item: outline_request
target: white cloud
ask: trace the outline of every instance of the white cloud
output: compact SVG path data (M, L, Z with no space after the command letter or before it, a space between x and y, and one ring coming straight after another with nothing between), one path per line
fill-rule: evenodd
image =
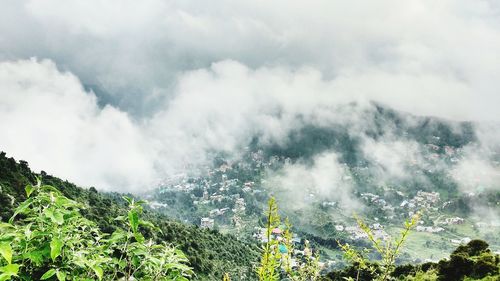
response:
M183 72L201 68L208 68L212 63L228 59L235 60L254 69L277 66L294 69L309 66L320 72L328 79L335 79L352 94L357 93L413 113L459 119L499 120L494 105L500 103L497 74L500 70L500 7L497 1L434 1L430 0L410 1L385 0L375 2L322 0L291 3L287 1L217 1L204 4L197 1L102 1L98 0L76 1L49 0L45 2L27 0L23 1L8 1L0 13L0 56L11 59L35 56L52 58L59 66L72 71L86 84L94 85L105 92L106 98L128 111L150 115L157 102L173 97L172 84Z
M369 101L375 101L400 110L422 115L431 115L460 120L500 120L497 112L500 64L500 7L497 1L434 1L430 0L410 1L384 0L375 2L318 0L305 2L275 1L218 1L207 3L196 1L121 1L5 0L0 11L0 54L2 82L0 86L1 147L14 157L27 159L34 166L83 184L116 189L130 189L147 184L154 178L192 164L206 164L207 151L224 150L237 153L256 134L264 141L285 142L289 132L305 123L318 125L347 124L354 135L373 124L362 115L372 109ZM409 156L418 158L419 149L416 145L395 140L365 141L365 154L380 159L380 166L393 176L404 173L401 168ZM500 137L488 132L480 136L482 141L495 144ZM33 56L50 59L41 61L25 60ZM95 93L83 90L82 84L91 86ZM344 107L355 100L360 107Z
M73 74L60 72L52 62L47 60L39 61L34 59L21 61L0 63L0 126L1 136L0 146L11 155L26 160L37 170L43 170L87 186L93 185L103 189L112 189L124 191L141 188L149 181L153 180L154 172L147 145L139 130L126 113L122 112L111 106L99 108L96 103L96 98L93 93L84 91L78 79Z
M376 140L369 138L365 138L362 148L364 155L374 165L373 170L382 182L389 179L407 179L411 175L408 171L414 167L414 170L423 163L422 155L423 153L418 143L414 141L392 140L384 139L380 140Z
M456 181L461 192L477 194L481 192L498 190L500 187L500 168L498 165L494 165L491 160L491 150L485 150L486 147L479 147L476 145L469 145L464 148L463 159L455 166L450 169L450 173L454 180Z
M347 168L338 162L338 155L334 152L326 152L315 157L311 165L299 163L285 165L282 170L270 175L267 182L267 187L272 191L281 192L286 191L280 198L286 198L287 208L296 209L301 209L308 205L311 199L315 200L326 201L331 200L337 202L343 210L352 211L358 210L363 205L355 199L352 194L352 177Z

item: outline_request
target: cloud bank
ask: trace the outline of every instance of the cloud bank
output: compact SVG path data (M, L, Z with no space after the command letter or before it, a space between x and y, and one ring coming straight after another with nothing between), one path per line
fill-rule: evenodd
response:
M270 175L266 184L268 189L274 192L280 193L280 198L286 202L293 202L293 204L287 204L287 208L293 210L298 210L308 206L310 201L320 198L325 202L333 202L341 208L351 212L359 209L362 205L352 194L353 188L352 181L352 177L346 166L339 164L338 155L334 152L326 152L314 157L312 165L301 163L288 164L281 170L277 173Z
M98 107L94 93L85 91L77 77L69 73L59 72L53 62L46 60L40 61L32 60L0 63L0 114L1 148L10 154L22 159L28 159L36 170L45 169L51 173L65 177L80 184L105 188L112 186L117 190L124 190L132 186L137 186L153 176L154 168L148 148L138 126L131 120L127 114L111 106Z
M372 101L409 113L453 119L498 122L500 55L500 4L496 1L408 1L385 0L374 3L321 0L298 3L287 1L218 1L205 4L194 1L119 1L5 0L0 11L0 131L0 148L17 158L28 160L35 169L43 169L81 184L122 191L152 186L157 179L191 165L205 164L209 159L207 152L220 150L236 153L258 134L263 142L285 143L288 133L306 123L321 126L350 123L352 134L357 135L373 121L363 119L363 111L373 110ZM382 141L366 139L363 152L379 163L379 169L393 176L405 173L401 168L411 156L418 162L420 148L414 144L391 138ZM484 143L494 143L500 138L486 129L480 136ZM354 102L360 106L354 108L344 106Z
M235 60L253 69L278 66L294 69L306 66L317 69L328 79L335 79L351 92L366 95L403 110L419 114L462 119L499 120L494 105L500 103L497 74L500 70L500 4L496 1L436 1L424 0L407 2L385 0L375 3L320 0L297 3L286 1L218 1L205 4L194 1L162 1L158 0L134 1L75 1L51 0L42 2L33 0L5 0L0 13L0 59L24 59L34 56L53 59L61 69L72 71L84 84L93 87L99 98L136 115L149 115L162 108L157 106L160 101L169 101L174 95L173 84L184 72L202 68L209 68L212 63L224 60Z

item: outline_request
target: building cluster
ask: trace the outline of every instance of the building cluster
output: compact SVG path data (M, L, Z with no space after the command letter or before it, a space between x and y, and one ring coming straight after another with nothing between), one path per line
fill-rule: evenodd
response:
M472 239L468 237L463 237L465 238L455 239L450 239L450 242L455 245L463 245L469 243Z
M416 227L416 231L420 232L437 233L444 231L444 228L440 227L432 226L420 226L420 225Z
M202 218L201 221L200 226L203 228L213 228L214 226L214 219L208 218Z
M362 229L357 225L353 226L349 226L335 225L336 230L340 232L344 231L348 233L349 233L349 237L353 240L359 240L366 239L368 238L368 234ZM389 234L385 231L383 226L379 223L375 223L369 226L372 234L373 234L374 238L380 240L385 241L389 239L391 239L390 238Z
M440 200L440 196L438 192L424 192L426 191L418 191L416 196L411 199L402 201L399 207L402 208L407 209L410 217L417 211L422 210L427 210L438 211L438 204Z
M443 225L456 225L463 224L465 221L465 219L458 217L450 217L452 218L447 218L442 222L440 223Z

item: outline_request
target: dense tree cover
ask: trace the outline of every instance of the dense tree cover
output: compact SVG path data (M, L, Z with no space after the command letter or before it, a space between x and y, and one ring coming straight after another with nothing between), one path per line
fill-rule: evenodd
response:
M500 276L500 255L491 252L486 242L481 240L472 240L466 245L462 245L452 252L449 259L443 259L436 263L430 262L416 265L412 264L401 265L396 267L390 275L398 280L436 280L440 281L453 280L499 280ZM331 272L324 276L322 280L326 281L329 280L339 281L348 278L353 278L362 281L373 280L380 267L379 263L371 263L369 267L364 267L360 269L360 263L356 263L344 269Z
M253 275L252 263L256 261L258 256L258 247L253 244L240 241L235 236L223 235L214 230L201 229L196 226L185 225L160 214L145 210L144 217L160 228L161 232L157 234L157 240L169 242L184 252L189 259L189 263L193 268L196 275L193 279L219 279L225 272L229 272L234 280L238 280L239 276ZM25 161L16 162L13 158L6 157L6 153L0 152L0 216L5 223L13 214L13 210L26 199L25 186L36 182L36 177L40 177L44 184L53 186L60 190L64 196L81 203L86 207L81 210L82 215L87 219L96 223L100 230L106 233L111 233L120 227L120 223L113 219L127 211L127 203L120 194L98 192L95 188L83 189L71 183L49 175L44 172L37 174L32 172ZM146 237L151 235L150 231L145 229Z

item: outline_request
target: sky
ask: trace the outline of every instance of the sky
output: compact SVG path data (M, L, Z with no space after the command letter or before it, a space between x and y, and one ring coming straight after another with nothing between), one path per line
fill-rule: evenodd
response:
M367 122L359 112L346 111L344 105L356 102L362 109L370 109L373 102L419 116L433 116L458 121L469 120L488 125L500 123L498 108L500 100L500 2L492 0L415 0L347 1L325 0L299 1L240 1L88 0L0 0L0 148L15 158L27 160L35 170L43 170L85 186L95 186L101 190L134 191L153 186L158 179L191 165L208 163L208 151L218 150L237 153L256 133L269 142L284 142L289 132L304 122L324 125L347 122L363 127ZM387 159L388 170L398 174L398 159L419 150L415 144L389 138L380 143L367 140L364 148L367 154ZM305 171L320 190L324 190L324 168L341 177L335 152L317 156L315 167L294 166L287 169ZM481 145L487 146L500 140L497 128L481 131ZM486 165L475 149L470 156L472 162ZM470 169L479 165L465 165L459 169ZM394 148L399 158L389 151Z

